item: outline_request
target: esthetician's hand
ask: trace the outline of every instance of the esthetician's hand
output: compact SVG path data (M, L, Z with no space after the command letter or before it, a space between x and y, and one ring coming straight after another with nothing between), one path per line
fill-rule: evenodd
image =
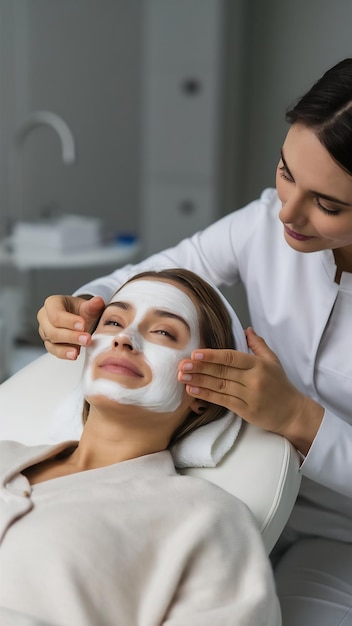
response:
M264 429L283 435L293 443L302 453L306 454L319 428L324 412L323 407L302 393L292 385L274 352L268 347L264 340L255 333L250 327L246 332L247 342L252 354L229 350L200 349L193 352L192 359L184 359L179 366L178 380L185 383L187 393L193 397L223 406L239 415L245 420Z
M60 358L74 360L78 357L80 351L80 347L89 345L91 341L91 336L90 332L94 327L96 321L104 310L105 304L103 299L99 297L93 297L90 299L74 296L53 295L48 297L45 301L43 307L38 311L37 318L39 325L39 333L48 352Z

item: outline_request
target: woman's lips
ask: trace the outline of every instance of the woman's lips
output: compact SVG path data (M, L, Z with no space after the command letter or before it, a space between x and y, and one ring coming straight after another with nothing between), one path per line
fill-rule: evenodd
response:
M143 375L138 368L134 365L128 360L123 358L113 357L108 357L99 364L99 368L112 373L138 377L143 377Z
M307 236L297 233L294 231L293 231L285 225L284 224L284 228L287 234L291 237L297 240L301 241L305 241L315 238L312 236Z

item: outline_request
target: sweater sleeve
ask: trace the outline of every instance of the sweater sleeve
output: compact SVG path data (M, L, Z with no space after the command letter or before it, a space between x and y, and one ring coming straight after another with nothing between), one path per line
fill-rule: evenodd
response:
M229 626L281 626L281 614L276 594L271 567L264 550L261 538L250 513L242 503L233 498L233 503L225 507L217 505L211 524L205 524L199 530L199 540L194 547L172 603L162 626L212 626L216 625Z
M308 478L317 482L332 490L352 499L352 481L346 478L352 476L352 426L348 423L326 409L322 423L310 449L300 469L301 473Z

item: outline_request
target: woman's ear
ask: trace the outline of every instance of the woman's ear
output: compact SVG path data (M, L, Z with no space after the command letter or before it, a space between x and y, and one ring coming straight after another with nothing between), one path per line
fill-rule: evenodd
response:
M196 398L192 398L190 405L190 409L196 414L198 415L202 415L204 413L208 406L206 402L198 399Z

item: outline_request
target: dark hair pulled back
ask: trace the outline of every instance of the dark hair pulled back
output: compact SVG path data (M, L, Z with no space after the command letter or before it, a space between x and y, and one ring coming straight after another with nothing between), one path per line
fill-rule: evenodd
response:
M327 150L334 160L346 171L352 175L352 58L347 58L337 64L327 71L297 103L293 108L287 111L286 120L291 124L300 123L313 130L321 143Z

